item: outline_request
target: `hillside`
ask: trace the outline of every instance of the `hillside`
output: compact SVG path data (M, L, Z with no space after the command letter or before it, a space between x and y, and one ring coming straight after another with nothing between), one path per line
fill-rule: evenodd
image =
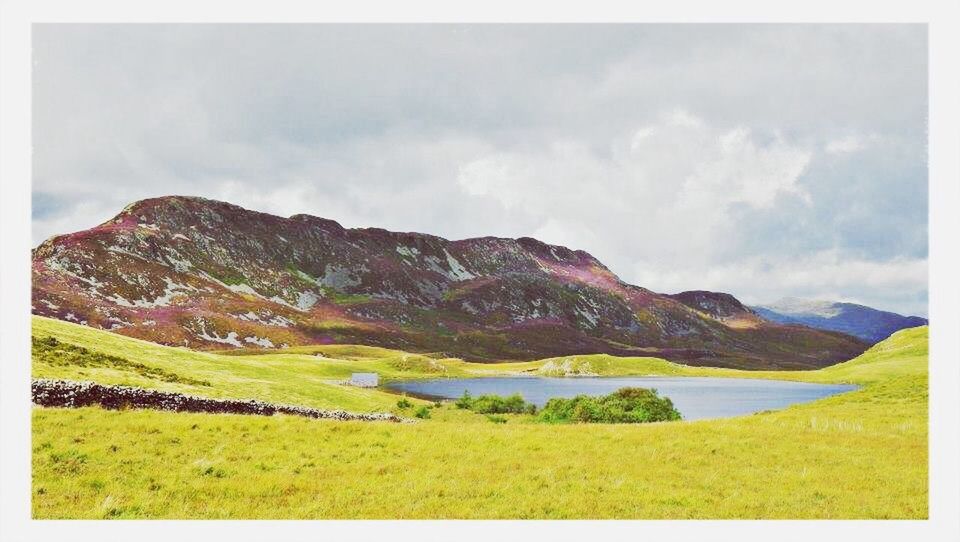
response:
M34 316L32 330L33 344L32 377L95 382L106 385L121 385L188 394L211 398L254 399L318 408L337 408L367 412L390 409L396 404L396 396L379 390L349 387L337 384L355 372L377 372L384 378L408 378L464 375L461 360L436 360L412 354L379 348L333 345L310 350L275 352L247 358L164 346L70 323Z
M867 384L904 378L925 380L927 375L928 343L928 326L919 326L901 330L873 346L856 358L814 371L766 371L703 367L691 367L656 358L644 357L622 357L600 354L567 356L524 362L479 366L471 371L488 375L508 376L515 375L557 376L577 376L583 374L594 374L600 376L625 376L648 375L677 376L699 376L788 380L827 383Z
M825 301L814 301L795 298L786 298L772 304L752 307L753 312L770 321L786 324L796 324L824 330L840 332L857 337L872 344L881 341L900 329L926 325L927 319L915 316L906 316L857 304Z
M766 321L745 309L735 315L717 307L741 304L729 295L706 292L668 296L625 283L590 254L526 238L510 239L489 237L451 241L425 234L391 232L379 229L345 229L333 221L306 215L283 218L201 198L171 196L136 202L99 227L47 240L33 252L33 312L167 345L180 345L195 349L272 348L317 344L365 344L480 361L526 360L559 355L605 353L626 356L655 356L693 365L790 369L822 367L858 355L867 345L847 335ZM715 296L720 305L707 302Z

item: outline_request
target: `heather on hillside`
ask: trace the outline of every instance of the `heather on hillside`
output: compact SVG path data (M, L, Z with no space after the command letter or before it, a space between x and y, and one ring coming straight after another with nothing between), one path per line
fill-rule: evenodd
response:
M478 237L453 241L429 234L393 232L374 228L345 228L334 221L308 215L278 216L252 211L229 203L195 197L167 196L134 202L105 223L81 232L50 238L33 251L33 313L160 343L197 349L276 350L308 345L355 344L393 348L428 356L394 359L398 370L417 364L424 370L441 371L429 356L457 357L469 361L530 360L553 356L602 353L624 356L654 356L689 364L751 369L797 369L821 367L856 356L868 345L848 335L766 321L729 294L714 292L667 295L624 281L590 253L529 238Z

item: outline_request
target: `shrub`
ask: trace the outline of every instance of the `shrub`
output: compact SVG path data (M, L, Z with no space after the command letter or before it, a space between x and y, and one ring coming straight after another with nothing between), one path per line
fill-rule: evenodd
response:
M485 414L503 414L507 413L518 414L526 413L533 414L536 412L536 406L525 402L523 398L520 394L515 394L505 397L497 395L484 395L474 398L467 392L465 391L463 396L459 399L455 403L458 408L471 410L478 413Z
M397 407L401 409L411 408L412 404L412 403L405 398L403 398L397 402Z
M497 424L503 424L507 423L507 418L501 415L487 415L486 418L490 421Z
M546 423L641 423L678 420L682 418L669 398L659 396L655 389L637 388L628 387L620 389L610 395L598 397L579 395L570 399L556 398L549 400L540 413L539 420Z
M472 397L469 391L465 390L463 396L455 402L456 407L462 409L470 409L472 404Z
M414 417L421 419L429 419L431 416L429 407L425 406L421 406L421 407L417 409L414 413Z

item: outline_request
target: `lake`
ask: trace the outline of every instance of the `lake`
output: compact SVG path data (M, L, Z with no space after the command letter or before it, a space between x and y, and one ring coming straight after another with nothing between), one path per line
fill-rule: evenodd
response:
M728 417L784 408L794 404L807 402L856 389L856 385L826 384L770 380L706 377L651 377L587 377L565 378L531 377L490 377L417 380L390 382L385 385L389 389L421 397L455 399L461 397L466 390L475 397L486 394L509 395L519 392L526 401L542 407L548 399L556 397L569 398L579 395L605 395L624 387L656 388L659 394L670 398L685 420Z

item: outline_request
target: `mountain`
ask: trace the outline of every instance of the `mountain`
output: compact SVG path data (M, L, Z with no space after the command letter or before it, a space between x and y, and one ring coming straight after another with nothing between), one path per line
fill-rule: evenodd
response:
M109 221L89 230L50 238L33 251L33 311L37 314L76 322L159 343L202 349L231 348L275 348L307 344L352 343L384 346L425 353L440 353L475 361L522 360L569 354L594 353L658 356L688 364L752 368L818 368L859 355L868 345L848 335L765 321L725 293L689 292L668 296L623 282L592 255L528 238L512 239L489 237L451 241L427 234L391 232L377 228L346 229L333 221L303 214L284 218L202 198L170 196L134 202Z
M818 329L845 333L859 338L871 344L876 343L888 337L893 333L901 329L926 325L929 320L915 316L905 316L891 312L883 311L858 304L790 298L785 298L773 304L751 307L757 314L770 321L786 324L798 324Z
M682 292L678 294L668 296L694 309L702 312L732 328L756 328L765 324L764 320L757 313L743 305L740 301L730 294L698 290Z

